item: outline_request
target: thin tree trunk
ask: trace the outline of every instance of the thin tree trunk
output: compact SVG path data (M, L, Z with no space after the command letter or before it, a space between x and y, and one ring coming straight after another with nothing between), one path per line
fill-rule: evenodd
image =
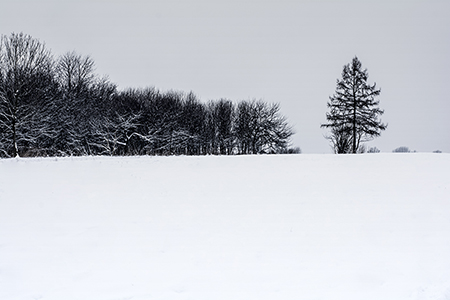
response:
M14 116L13 118L13 122L12 126L13 134L13 157L17 157L18 155L17 135L16 132L16 121Z
M352 136L353 134L352 143L352 153L355 154L356 152L356 115L357 103L355 87L356 84L354 80L353 85L353 121Z
M17 140L17 110L18 112L17 105L17 100L18 102L14 92L13 96L13 100L12 117L12 121L13 141L13 157L18 157L19 155Z
M356 100L354 101L353 116L353 134L352 153L356 153Z

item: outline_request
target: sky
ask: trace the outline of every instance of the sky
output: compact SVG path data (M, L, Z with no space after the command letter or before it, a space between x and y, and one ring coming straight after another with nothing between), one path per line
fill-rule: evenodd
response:
M203 102L225 98L234 101L257 99L281 104L281 111L296 132L292 139L292 145L301 148L303 153L333 153L328 141L324 137L328 132L319 126L326 122L327 102L334 92L344 66L357 56L369 73L369 83L376 83L381 90L380 108L386 110L381 120L389 125L387 130L366 145L388 153L401 145L420 152L442 151L450 153L450 99L449 95L450 79L447 72L450 68L450 0L415 0L296 0L183 0L81 0L73 1L51 0L1 0L0 19L0 34L9 35L13 32L24 32L45 43L56 57L70 51L91 56L96 64L96 73L106 76L121 89L145 87L155 87L163 91L174 90L195 93Z

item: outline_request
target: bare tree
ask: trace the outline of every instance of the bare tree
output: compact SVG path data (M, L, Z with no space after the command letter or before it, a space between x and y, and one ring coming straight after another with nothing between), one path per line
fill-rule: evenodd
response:
M293 131L281 114L279 104L267 104L261 101L242 101L237 107L229 100L223 99L205 104L200 102L193 93L171 91L163 93L153 88L128 90L117 93L117 87L106 78L99 78L94 74L95 64L90 56L82 56L74 52L67 52L55 62L44 44L28 35L14 33L10 36L1 36L0 43L0 157L9 157L31 155L140 155L144 154L159 155L185 154L190 155L208 154L263 153L289 153L288 144Z
M221 99L217 101L210 101L207 105L207 112L206 123L209 154L232 154L234 143L233 127L234 117L234 104L229 100L225 99Z
M285 151L288 147L290 138L294 133L293 129L288 123L286 117L280 114L280 107L279 103L275 103L269 104L264 103L262 106L262 110L260 113L260 120L263 134L262 138L263 144L261 148L263 152L268 153L279 153Z
M65 90L69 94L78 97L83 91L87 91L94 82L95 78L94 70L95 72L95 64L93 60L90 56L82 56L74 52L67 52L66 54L62 55L59 59L57 63L57 72L59 81L61 85Z
M112 126L116 120L112 103L112 96L116 94L116 86L110 82L107 77L100 78L94 73L95 69L95 64L93 60L90 56L84 56L80 55L75 52L68 52L59 57L56 65L57 77L62 91L62 95L58 101L58 112L55 116L59 122L59 131L55 142L61 155L90 155L99 153L104 154L105 149L101 147L99 140L101 129L107 130L111 130ZM112 132L102 132L106 136ZM115 149L111 152L115 153L119 150Z
M237 106L236 111L236 116L234 128L234 133L236 140L236 144L238 149L238 153L243 154L250 154L252 151L251 147L253 138L252 139L254 123L256 123L254 115L252 111L254 102L245 101L241 101Z
M201 103L194 94L195 93L189 92L186 96L183 102L182 114L180 124L184 131L188 136L187 144L185 150L183 154L190 155L196 155L205 154L206 146L205 140L206 126L206 117L207 113L206 106Z
M235 124L234 129L238 149L239 153L244 154L275 153L283 152L288 146L290 138L294 133L291 127L287 122L286 118L280 114L280 104L268 104L262 101L257 101L253 100L240 102L237 107Z
M131 142L134 137L145 139L148 138L137 133L137 128L139 125L138 121L141 116L139 115L132 115L127 117L123 116L116 112L114 117L110 117L98 118L91 121L91 125L93 129L94 139L91 143L91 145L97 147L100 155L136 155L141 154L139 150L132 147Z
M2 35L0 43L0 75L1 79L0 94L0 128L4 147L2 153L8 156L18 156L33 144L37 142L38 137L49 134L51 128L45 128L47 123L39 117L46 108L51 107L47 102L52 99L53 79L53 62L51 53L40 41L22 33L17 34L13 33L9 37Z

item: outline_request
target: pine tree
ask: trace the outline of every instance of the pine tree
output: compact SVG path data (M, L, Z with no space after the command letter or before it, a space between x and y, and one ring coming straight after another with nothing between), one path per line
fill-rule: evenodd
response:
M378 108L379 101L375 98L380 95L381 90L376 88L376 84L371 85L367 83L368 75L367 69L362 70L360 62L356 56L350 64L344 66L341 80L337 79L337 85L335 94L331 97L327 105L330 110L326 115L327 123L320 126L331 129L331 136L329 138L332 142L334 148L337 153L357 153L360 143L371 139L380 135L381 131L387 128L386 124L381 123L378 117L385 112Z

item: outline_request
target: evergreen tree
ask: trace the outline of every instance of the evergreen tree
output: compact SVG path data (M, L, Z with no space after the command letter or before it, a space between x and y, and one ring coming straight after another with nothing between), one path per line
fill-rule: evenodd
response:
M371 139L380 135L381 131L386 129L387 125L382 123L378 117L385 112L378 108L379 101L375 98L380 95L381 90L376 88L376 84L371 85L367 83L368 75L367 69L362 70L360 62L356 56L350 64L344 66L341 80L337 79L337 86L335 94L331 97L327 105L330 110L326 115L327 123L320 126L332 129L330 138L336 153L357 153L360 143Z

